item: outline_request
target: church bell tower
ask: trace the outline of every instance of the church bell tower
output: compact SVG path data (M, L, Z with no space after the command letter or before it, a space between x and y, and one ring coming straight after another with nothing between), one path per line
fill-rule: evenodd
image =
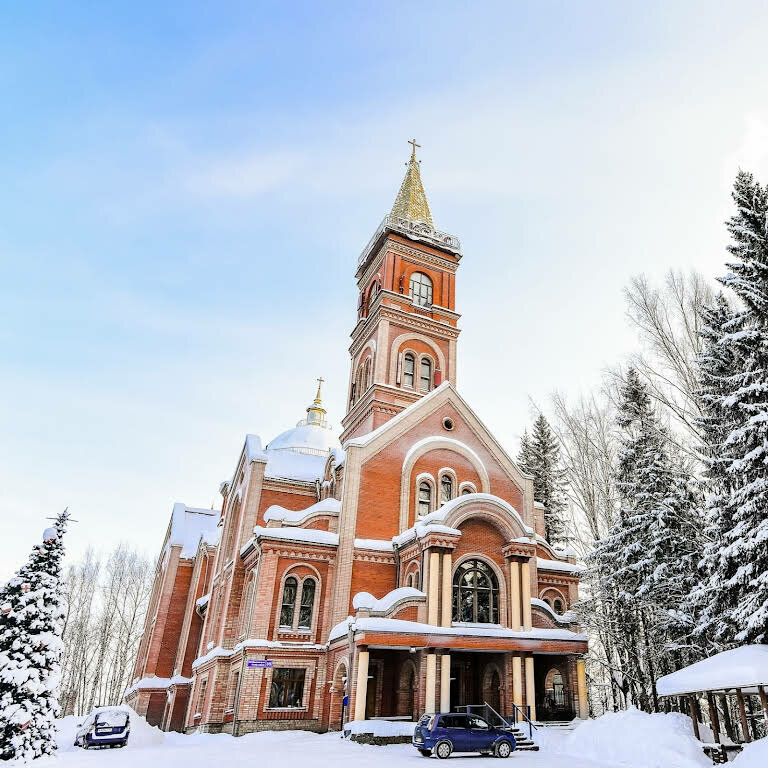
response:
M420 173L420 161L416 159L417 142L411 139L411 154L406 166L406 173L390 213L385 217L360 256L355 277L358 284L357 322L351 334L351 362L347 412L342 421L341 441L370 432L447 380L456 384L456 346L459 316L455 311L455 278L461 255L460 239L435 229Z

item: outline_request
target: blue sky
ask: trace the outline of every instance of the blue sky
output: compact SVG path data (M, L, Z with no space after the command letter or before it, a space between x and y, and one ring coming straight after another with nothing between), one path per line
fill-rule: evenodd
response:
M764 48L768 11L763 3L190 3L81 3L69 5L34 2L5 6L0 33L0 171L0 520L4 534L0 578L14 571L49 516L68 503L77 519L70 542L73 553L125 540L155 556L174 500L205 507L218 500L217 483L229 475L246 431L269 439L302 417L317 375L326 377L329 417L338 424L345 400L348 336L355 319L354 265L358 254L395 197L412 135L421 143L422 174L436 224L464 241L457 295L463 333L459 343L459 389L512 453L530 416L529 397L543 404L554 388L575 394L598 383L602 369L630 353L636 340L625 324L621 288L639 271L658 279L669 266L717 275L722 269L730 184L740 164L768 181L768 124Z

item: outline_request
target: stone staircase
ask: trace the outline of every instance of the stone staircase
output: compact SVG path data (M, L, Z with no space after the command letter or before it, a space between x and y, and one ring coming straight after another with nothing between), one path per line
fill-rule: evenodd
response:
M514 736L516 744L516 749L520 751L539 751L539 746L534 743L528 736L528 729L523 730L518 727L513 727L506 729Z
M561 730L571 731L575 729L574 720L567 721L545 721L536 723L536 727L539 728L543 727Z

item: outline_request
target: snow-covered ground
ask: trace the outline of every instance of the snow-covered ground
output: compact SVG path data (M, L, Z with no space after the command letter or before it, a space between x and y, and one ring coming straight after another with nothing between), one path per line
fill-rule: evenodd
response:
M37 761L34 768L156 768L207 768L214 765L224 765L230 768L293 766L304 768L387 768L404 765L430 765L408 744L383 747L361 745L340 738L338 733L319 735L302 731L268 732L234 738L227 735L162 733L133 714L129 747L122 749L85 750L73 747L74 734L80 718L66 718L59 723L59 757ZM701 752L690 731L690 722L682 715L648 715L635 711L607 715L582 724L572 731L541 729L538 733L542 751L536 753L516 752L504 764L511 768L663 768L707 768L711 763ZM470 755L454 755L446 765L470 766L503 765L497 759ZM755 760L743 760L744 768L763 766L768 744L757 743L751 747Z

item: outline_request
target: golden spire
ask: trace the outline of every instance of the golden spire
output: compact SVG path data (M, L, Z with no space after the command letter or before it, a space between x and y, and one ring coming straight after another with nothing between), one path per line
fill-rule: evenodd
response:
M419 146L414 138L407 143L412 144L412 154L407 164L407 171L391 211L391 215L404 218L413 222L422 222L434 227L430 210L420 175L420 161L416 161L415 150Z
M321 387L324 380L321 376L318 380L318 386L315 398L313 404L306 409L307 413L306 423L312 425L325 426L325 416L327 412L322 406L322 402Z

